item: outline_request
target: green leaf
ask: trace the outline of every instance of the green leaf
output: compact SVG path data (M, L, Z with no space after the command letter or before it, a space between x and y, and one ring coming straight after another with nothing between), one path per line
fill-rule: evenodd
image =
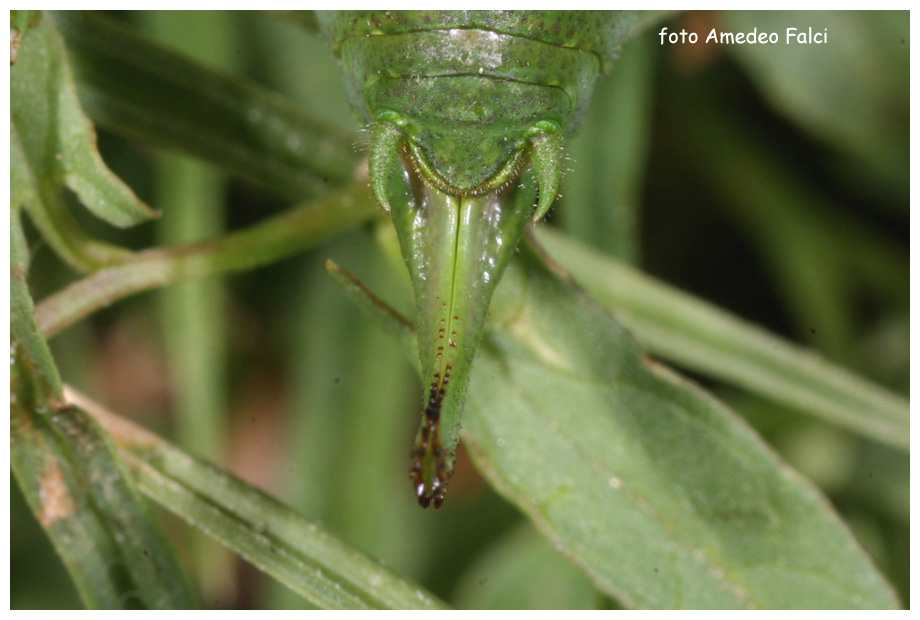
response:
M315 604L325 608L357 609L374 608L405 609L431 609L444 607L443 603L420 587L402 579L359 551L348 546L278 501L217 468L187 455L155 435L109 412L69 389L68 396L89 411L111 434L124 453L142 491L163 506L216 539Z
M454 597L463 609L597 609L602 601L602 597L583 573L554 549L552 545L529 524L523 524L504 535L476 559L457 586Z
M906 400L831 363L812 352L785 341L714 306L676 289L543 227L536 234L554 259L571 272L573 277L632 331L643 346L652 353L693 370L742 387L769 399L903 449L909 449L909 405Z
M12 212L11 333L11 467L31 508L52 541L74 581L84 603L90 608L188 608L196 603L164 532L134 488L106 434L81 410L64 401L59 376L47 346L38 329L25 280L25 247L16 212Z
M519 506L554 544L586 572L600 589L631 607L670 608L889 608L899 605L892 591L821 495L812 486L781 462L737 416L704 392L644 357L635 342L606 312L548 268L528 249L510 266L492 304L492 319L476 360L465 415L464 438L481 471L499 491Z
M11 12L10 35L10 64L13 65L18 58L18 52L28 31L40 17L40 11L15 10Z
M228 307L223 282L219 276L176 284L158 293L159 315L172 397L173 436L178 443L202 458L215 460L227 450L230 422L228 402L228 342L232 334L225 313L212 310ZM181 155L162 152L152 155L155 204L169 205L156 227L157 245L164 246L193 242L216 237L224 232L224 220L232 209L227 206L227 177L214 167ZM240 55L233 53L240 43L235 28L239 15L233 12L153 11L137 15L141 24L167 45L217 66L231 65ZM191 571L205 601L221 600L232 584L236 567L231 558L231 552L200 532L193 532L183 542L192 560Z
M359 160L354 136L314 119L284 99L242 79L214 72L168 51L101 17L88 13L61 12L51 16L64 35L74 60L81 101L95 121L101 126L145 142L184 151L207 160L289 198L298 199L319 195L352 179Z
M138 199L129 188L106 168L96 149L94 129L80 107L62 40L48 19L42 19L31 31L19 49L17 61L11 68L11 150L14 208L25 207L46 239L63 258L78 269L89 270L101 264L116 262L126 255L126 251L91 241L79 230L66 210L61 193L63 186L73 190L85 206L97 216L116 226L125 227L156 217L156 213Z
M484 354L476 361L467 414L466 438L477 463L493 484L522 508L557 546L579 564L600 588L630 606L662 608L886 608L898 605L893 593L818 491L783 464L737 416L704 392L645 358L631 337L607 313L527 253L505 277L511 282L497 292L493 312L497 322L483 339Z
M26 362L21 361L14 372L15 402L11 408L11 464L17 480L38 520L50 538L73 579L85 605L90 608L188 608L198 606L165 534L129 480L116 453L103 432L79 408L51 404L28 386Z
M62 395L62 387L59 375L47 343L37 324L34 305L26 281L29 264L29 255L19 211L12 208L10 212L10 246L11 250L10 299L10 326L12 345L11 358L21 353L28 362L29 370L45 396L59 400Z

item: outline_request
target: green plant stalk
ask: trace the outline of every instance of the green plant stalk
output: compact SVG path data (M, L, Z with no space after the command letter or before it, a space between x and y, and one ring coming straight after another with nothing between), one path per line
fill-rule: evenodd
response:
M226 434L222 416L226 409L224 373L225 369L225 331L223 285L216 277L176 285L161 293L161 312L172 384L176 386L177 437L180 443L206 459L217 460L224 447ZM200 162L171 154L158 154L155 163L155 192L157 204L169 205L170 209L157 224L157 245L163 247L186 244L219 237L223 232L224 181L218 171ZM185 11L181 13L160 12L146 13L141 16L147 30L173 46L204 59L212 65L226 64L233 56L234 37L232 16L227 13Z
M224 374L225 368L226 332L224 286L216 276L179 283L161 292L160 302L161 320L172 384L176 386L177 438L180 443L205 458L217 460L223 451L226 425L223 418L226 407ZM158 231L159 247L175 246L195 240L220 237L222 230L222 185L219 177L192 161L164 156L157 160L158 193L162 198L161 203L170 205L172 210L159 221Z
M411 528L418 511L410 503L393 500L408 495L404 484L407 422L416 395L405 388L414 384L413 371L388 337L366 321L349 301L342 297L323 269L313 271L312 287L300 297L298 320L311 323L300 328L304 348L293 362L312 357L299 372L297 411L298 443L292 445L292 459L309 463L296 466L302 475L292 481L301 489L296 496L324 493L319 509L307 513L321 515L324 521L338 524L337 532L351 542L399 567L411 566L419 562L418 531ZM361 240L343 239L332 256L342 256L365 266L361 272L387 290L397 288L399 277L385 261L381 261L372 240L360 232ZM308 466L331 473L324 479L311 481L309 492L301 477L309 474ZM317 345L325 345L329 355L316 356ZM354 510L356 505L375 506L374 510Z
M51 337L69 325L118 300L139 292L198 277L255 268L295 254L335 234L373 218L379 211L364 183L357 182L314 202L294 207L282 214L240 231L231 233L217 240L170 248L156 248L137 253L123 264L101 270L46 298L36 308L39 326L46 337Z
M909 449L909 403L904 399L827 361L814 353L792 344L699 299L680 291L584 246L547 227L537 229L537 239L563 267L603 305L611 310L630 329L649 352L693 370L750 390L762 396L901 449Z
M151 499L216 539L320 607L346 609L384 608L391 609L437 609L446 605L417 585L405 581L359 551L346 545L326 532L322 527L305 519L280 502L219 469L184 453L161 438L108 411L69 388L66 397L85 408L111 435L125 456L126 463L137 478L139 487Z
M159 293L159 314L170 378L175 440L191 452L213 462L222 462L226 453L229 422L226 373L227 325L223 282L218 276L175 284ZM157 223L157 246L166 247L220 237L224 230L225 175L206 163L173 153L156 153L154 161L155 202L171 207ZM166 44L213 66L233 68L234 46L240 44L235 30L237 15L226 12L142 12L141 22L145 29ZM227 600L234 591L234 564L228 550L196 530L189 530L197 581L204 600Z

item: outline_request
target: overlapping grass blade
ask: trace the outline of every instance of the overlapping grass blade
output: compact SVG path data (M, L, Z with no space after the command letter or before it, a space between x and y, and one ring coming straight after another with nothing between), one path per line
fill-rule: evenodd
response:
M864 435L903 449L909 448L909 406L906 400L818 356L739 319L726 312L600 254L548 228L539 229L537 236L551 254L601 303L615 313L651 353L696 371L750 390L766 398L822 418Z
M216 539L315 604L324 608L360 609L364 608L427 609L439 608L445 605L421 587L404 580L359 551L348 546L280 502L216 467L189 456L155 435L111 413L77 393L69 391L67 397L83 406L111 434L123 453L143 492L161 505Z
M11 467L32 510L66 566L85 605L91 608L188 608L197 605L168 539L133 485L105 432L80 409L66 402L56 368L35 321L31 299L25 284L26 256L24 238L14 210L11 224L12 250L11 293L12 368L11 399Z

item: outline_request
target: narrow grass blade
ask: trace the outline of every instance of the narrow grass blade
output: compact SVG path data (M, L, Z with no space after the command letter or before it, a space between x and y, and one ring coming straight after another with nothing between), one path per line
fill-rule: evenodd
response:
M798 347L705 302L658 281L544 227L538 230L537 237L554 259L571 272L575 279L627 326L649 352L691 369L748 389L762 396L902 449L909 449L909 405L906 400L825 360L814 353Z
M24 362L18 365L14 375L15 402L11 408L11 463L14 474L32 509L67 568L85 605L90 608L116 609L131 608L189 608L198 606L167 538L129 479L117 454L101 429L78 408L49 404L28 386Z
M11 468L30 506L66 566L84 603L91 608L189 608L196 603L169 541L133 485L106 434L82 410L67 403L51 354L35 323L31 299L25 284L25 246L18 220L13 212L12 228L11 315Z
M227 301L222 277L215 276L176 284L158 292L158 308L171 390L171 416L175 423L173 438L193 454L216 462L227 453L230 422L228 402L228 340L232 337L225 311ZM170 206L156 225L157 246L172 246L219 237L224 232L229 190L226 176L212 166L176 153L153 153L155 204ZM239 56L240 42L236 26L240 15L232 12L196 11L153 11L139 14L140 24L165 44L215 67L231 66ZM192 570L204 601L227 601L236 590L235 575L236 567L228 550L198 531L190 530L183 542L188 546L192 560Z
M398 609L433 609L445 606L421 587L403 580L357 550L346 545L278 501L217 468L187 455L155 435L109 412L69 389L68 398L80 403L112 436L125 455L127 464L137 478L140 489L153 500L224 544L319 607L349 609L381 608Z

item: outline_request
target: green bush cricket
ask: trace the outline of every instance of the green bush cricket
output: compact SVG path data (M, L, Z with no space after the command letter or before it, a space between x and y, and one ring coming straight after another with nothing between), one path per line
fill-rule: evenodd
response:
M563 170L563 139L577 129L585 115L596 77L608 69L634 18L630 12L494 11L425 12L319 12L318 23L344 65L348 92L354 111L372 135L369 163L371 185L378 200L392 218L413 283L420 357L424 386L422 422L413 448L410 477L421 506L441 506L455 461L464 396L492 294L528 223L542 219L555 200Z

